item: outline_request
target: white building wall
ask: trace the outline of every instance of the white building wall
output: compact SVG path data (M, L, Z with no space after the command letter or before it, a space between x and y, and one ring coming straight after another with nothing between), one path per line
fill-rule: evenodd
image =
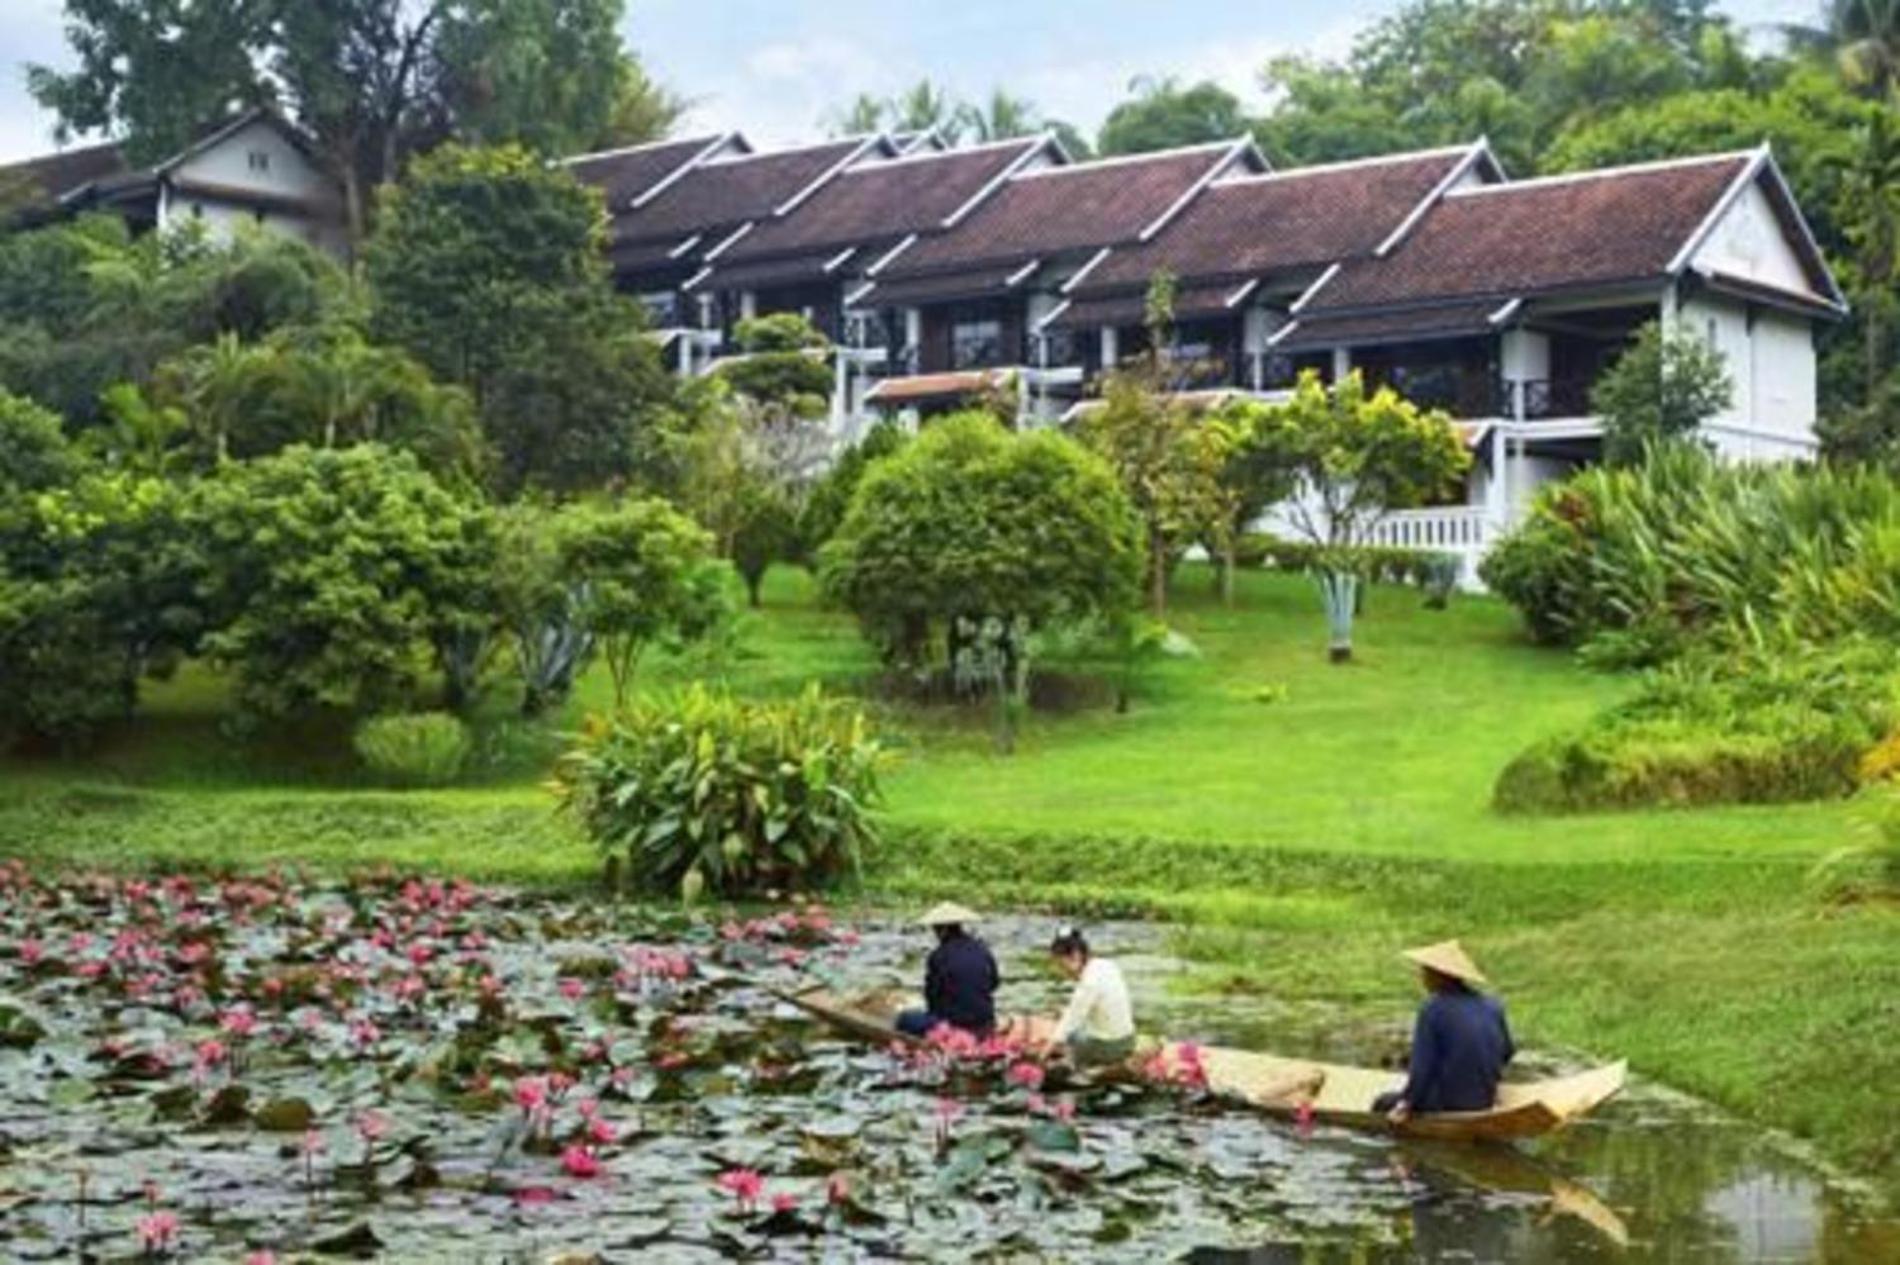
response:
M1730 406L1708 424L1707 435L1720 454L1741 460L1781 460L1812 455L1819 443L1815 432L1817 379L1816 356L1810 322L1805 318L1756 306L1751 317L1749 303L1704 292L1682 302L1677 317L1681 331L1706 341L1723 355L1733 387Z
M256 225L302 239L333 254L345 254L347 243L339 192L325 174L276 127L258 120L184 160L166 174L172 186L163 201L161 227L170 228L200 222L214 240L227 241L244 225ZM277 206L259 208L244 198L246 192L270 198L305 200L315 205L309 212Z
M1692 267L1738 276L1787 291L1815 295L1799 258L1783 232L1768 198L1758 183L1750 186L1717 224L1692 261Z

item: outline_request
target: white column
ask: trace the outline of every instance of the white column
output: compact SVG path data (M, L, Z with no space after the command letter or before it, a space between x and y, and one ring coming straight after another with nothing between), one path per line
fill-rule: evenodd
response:
M831 350L834 362L834 384L831 402L831 419L834 445L844 438L849 410L853 364L852 358L844 347L836 347Z
M1486 498L1487 517L1493 525L1501 527L1505 523L1509 508L1507 462L1507 447L1504 424L1500 422L1493 425L1489 439L1489 463L1491 468Z
M1344 380L1351 372L1352 364L1350 347L1335 347L1332 352L1333 362L1333 379L1336 383Z
M1111 326L1104 326L1099 330L1101 364L1105 370L1115 366L1119 361L1118 330Z
M743 291L740 295L740 303L739 320L750 320L755 318L757 314L757 297L754 291Z
M917 364L921 365L921 345L923 334L922 309L912 307L903 309L904 344L912 352Z

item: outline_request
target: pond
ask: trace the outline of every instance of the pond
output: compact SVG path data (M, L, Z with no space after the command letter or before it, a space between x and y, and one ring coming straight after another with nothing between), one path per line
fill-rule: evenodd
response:
M838 1040L777 1000L773 991L816 981L855 991L911 982L924 946L918 932L889 922L848 927L815 905L747 920L685 916L383 876L332 886L265 879L37 878L16 865L0 867L0 1238L7 1259L275 1261L314 1257L513 1261L939 1258L1240 1261L1629 1259L1739 1261L1895 1259L1895 1227L1857 1219L1843 1199L1772 1142L1695 1104L1645 1086L1567 1135L1525 1150L1429 1148L1277 1122L1157 1086L1066 1086L1019 1059L954 1068ZM1391 1032L1292 1012L1233 1014L1171 997L1157 928L1119 925L1103 932L1129 968L1145 1018L1183 1036L1362 1059L1390 1046ZM1038 972L1049 923L1025 917L987 929L1012 979L1003 1001L1013 1010L1052 1010L1063 986Z

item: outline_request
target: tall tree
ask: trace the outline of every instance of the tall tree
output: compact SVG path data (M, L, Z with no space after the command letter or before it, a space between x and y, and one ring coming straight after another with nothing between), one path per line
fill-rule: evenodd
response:
M1114 107L1103 124L1097 146L1103 154L1139 153L1231 138L1246 131L1247 122L1238 97L1208 80L1184 87L1173 77L1155 79L1143 76L1130 83L1131 98Z
M657 440L656 416L672 402L673 383L644 339L638 310L612 293L601 248L606 219L599 193L517 147L473 150L450 144L417 161L405 181L389 190L380 224L366 251L366 275L376 301L375 333L411 351L438 379L468 387L496 460L495 479L506 494L537 486L566 492L642 475L643 444Z
M555 153L590 147L606 139L636 140L629 129L663 130L678 112L678 102L656 90L618 41L623 0L120 0L67 0L67 38L79 60L72 72L31 67L30 87L69 132L121 132L138 158L153 159L176 151L201 129L246 105L277 104L307 130L345 191L353 228L360 234L366 223L370 190L396 175L410 155L450 137L481 142L519 141Z

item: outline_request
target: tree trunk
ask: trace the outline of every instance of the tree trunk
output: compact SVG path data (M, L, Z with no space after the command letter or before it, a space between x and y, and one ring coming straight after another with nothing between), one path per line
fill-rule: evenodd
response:
M1220 563L1220 594L1223 605L1232 606L1235 598L1237 557L1236 542L1231 537L1223 542Z
M1150 597L1151 611L1156 619L1166 618L1168 593L1167 550L1165 538L1158 533L1150 532L1150 576L1151 592Z

